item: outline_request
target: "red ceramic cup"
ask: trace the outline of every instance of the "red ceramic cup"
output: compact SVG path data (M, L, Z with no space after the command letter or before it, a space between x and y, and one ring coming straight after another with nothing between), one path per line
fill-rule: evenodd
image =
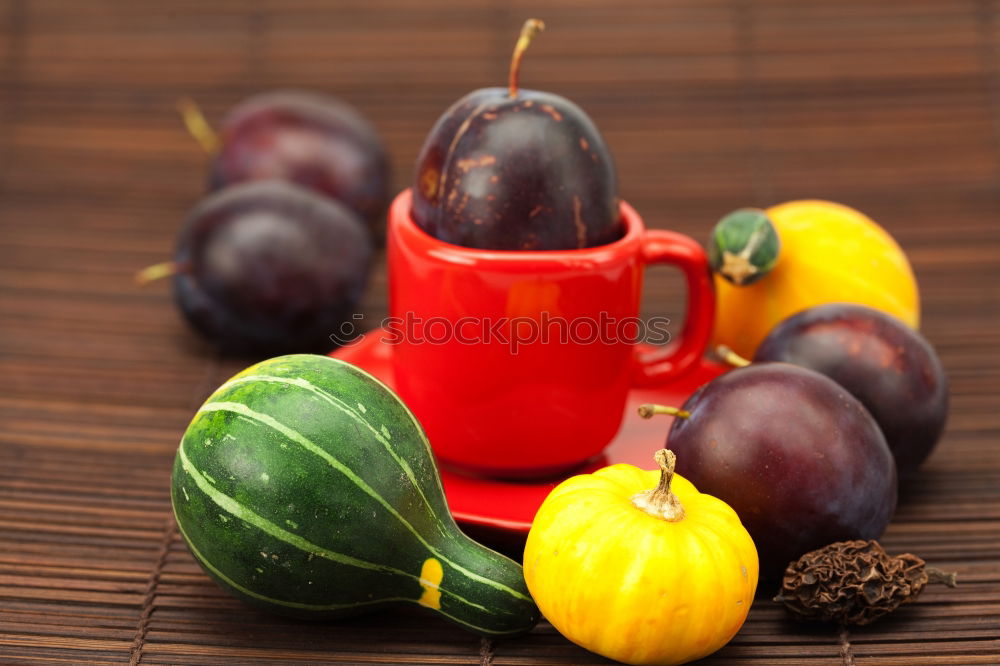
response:
M620 204L625 236L611 244L585 249L546 251L483 250L452 245L429 236L410 218L411 195L409 189L397 196L389 212L387 249L390 315L383 340L391 345L397 391L425 428L434 451L441 462L468 472L504 478L536 478L567 470L595 456L613 439L620 425L628 391L631 385L665 382L684 373L701 358L708 342L714 310L714 294L704 250L691 238L670 231L646 230L640 216L626 203ZM688 310L680 339L658 353L640 355L636 340L644 266L655 263L672 264L682 269L688 285Z

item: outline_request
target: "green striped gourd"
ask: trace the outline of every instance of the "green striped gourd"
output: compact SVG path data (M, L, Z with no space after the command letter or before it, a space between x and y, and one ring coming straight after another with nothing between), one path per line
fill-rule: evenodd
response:
M172 475L172 500L178 527L195 559L224 588L253 605L287 615L314 617L351 615L392 604L411 602L431 609L471 631L490 637L527 632L538 621L538 611L527 590L520 565L462 535L450 514L427 439L413 415L389 388L357 367L330 357L304 354L278 357L250 367L223 384L196 413L178 448Z

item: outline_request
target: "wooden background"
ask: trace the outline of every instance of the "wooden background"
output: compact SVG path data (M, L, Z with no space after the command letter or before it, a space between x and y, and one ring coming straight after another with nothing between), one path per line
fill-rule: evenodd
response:
M1000 664L1000 356L1000 8L988 1L732 0L571 1L235 0L110 1L0 0L0 660L10 663L103 662L181 663L290 662L545 664L605 663L564 640L546 623L525 638L489 643L415 611L399 611L337 624L309 625L265 617L226 597L197 567L173 531L168 496L169 467L185 423L208 393L246 362L220 359L179 321L166 284L139 291L131 282L132 271L170 256L175 229L203 189L206 159L181 127L173 107L179 95L192 95L216 122L228 107L251 93L280 86L332 91L360 108L378 126L394 157L396 189L406 187L420 142L440 112L469 89L503 83L516 30L529 14L549 23L528 54L521 83L568 96L587 109L605 134L617 159L623 194L653 226L671 227L703 239L716 218L734 208L806 197L828 198L861 208L891 230L912 259L925 300L924 333L934 342L953 381L953 409L945 440L905 497L884 542L890 551L909 550L961 575L959 589L930 588L918 604L871 628L849 631L792 624L770 601L757 602L743 631L710 664ZM679 279L665 270L651 276L646 311L677 315ZM385 272L380 270L366 303L372 317L384 312Z

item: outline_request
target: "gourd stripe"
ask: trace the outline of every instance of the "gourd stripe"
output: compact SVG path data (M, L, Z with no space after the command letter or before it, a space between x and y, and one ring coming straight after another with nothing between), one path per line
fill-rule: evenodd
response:
M373 563L329 550L284 529L242 505L232 498L213 487L194 466L187 457L182 443L177 452L183 468L192 478L200 490L221 508L238 518L256 527L270 536L303 551L343 565L402 576L420 583L420 577L394 567ZM487 613L492 613L488 608L470 601L441 586L441 592L459 602Z
M279 432L289 439L322 458L332 467L343 474L360 489L378 502L402 524L426 549L440 560L468 578L526 601L533 601L530 597L500 583L471 571L452 561L433 546L388 502L350 469L326 451L301 434L276 420L272 416L254 411L242 403L226 402L209 402L202 406L199 412L228 411L254 420Z
M188 547L199 562L206 568L229 586L250 597L273 604L298 609L322 611L330 611L353 608L353 607L397 601L413 601L413 599L403 597L385 598L341 604L310 604L283 600L270 597L254 591L241 585L227 576L210 562L195 546L184 530L179 520L178 527Z
M372 381L385 390L387 394L400 406L402 410L409 418L425 447L426 453L433 459L433 452L422 426L409 408L390 387L376 377L367 372L359 367L338 359L331 357L324 357L346 368L345 369L365 379ZM444 491L440 476L435 475L434 481L436 485L441 491L444 496Z
M342 360L328 356L322 356L326 359L361 377L371 381L384 389L387 394L395 400L410 420L424 445L426 454L433 460L434 456L432 448L421 425L407 405L399 397L393 390L378 378L357 366ZM481 582L520 599L534 604L532 597L521 593L514 589L477 574L456 564L445 558L438 556L451 566L471 579ZM445 495L443 485L439 474L434 474L434 480L442 495ZM513 561L505 556L497 553L497 557ZM432 552L438 553L433 548Z
M184 471L188 473L202 492L221 508L236 517L258 528L270 536L305 552L316 555L337 563L369 570L405 576L418 580L418 577L395 568L370 562L342 554L322 547L284 529L241 504L231 497L213 487L201 473L196 469L187 456L182 444L177 450Z
M402 597L389 597L350 604L337 604L323 605L288 601L272 598L249 589L232 580L210 562L195 546L182 527L181 522L177 521L178 528L188 547L199 562L206 568L228 585L249 597L280 606L305 610L324 611L333 611L384 603L407 602L416 602L414 598ZM504 635L512 632L502 631L487 629L445 612L438 609L437 612L453 621L466 626L477 632L498 635Z
M261 381L277 383L300 387L307 390L336 407L353 419L367 427L370 431L402 469L434 518L441 533L447 535L448 531L440 519L435 509L431 505L409 464L393 449L391 444L380 431L376 430L363 416L337 397L327 392L303 378L290 378L267 375L249 375L235 377L218 388L216 394L231 386L247 382Z

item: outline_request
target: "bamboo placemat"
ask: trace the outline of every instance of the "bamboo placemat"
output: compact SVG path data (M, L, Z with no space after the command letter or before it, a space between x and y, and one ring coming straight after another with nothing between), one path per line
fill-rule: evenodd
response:
M304 624L262 615L227 597L202 573L179 541L169 514L168 473L178 440L195 408L212 389L247 362L219 358L181 323L165 284L140 291L131 284L132 271L168 257L179 221L202 192L206 160L175 118L174 101L192 95L212 120L250 93L277 87L316 87L356 104L377 125L392 151L396 188L406 187L419 145L439 113L467 90L503 83L513 37L528 14L545 18L549 28L527 55L522 84L570 96L591 114L612 146L623 193L652 226L668 227L703 238L716 218L734 208L808 197L829 198L864 210L891 231L912 258L924 299L923 331L935 343L952 380L952 411L947 436L918 479L907 487L884 543L890 552L910 550L961 576L958 589L929 588L916 604L869 628L840 633L833 627L795 625L771 602L759 601L736 639L706 664L1000 664L1000 356L1000 62L997 8L994 2L798 0L468 1L175 0L171 2L3 0L0 5L0 660L9 663L282 663L563 664L605 663L563 639L547 623L518 640L484 641L416 611L402 610L332 624ZM656 270L644 298L646 313L680 316L679 278ZM369 292L366 312L374 322L385 313L385 278L381 266Z

